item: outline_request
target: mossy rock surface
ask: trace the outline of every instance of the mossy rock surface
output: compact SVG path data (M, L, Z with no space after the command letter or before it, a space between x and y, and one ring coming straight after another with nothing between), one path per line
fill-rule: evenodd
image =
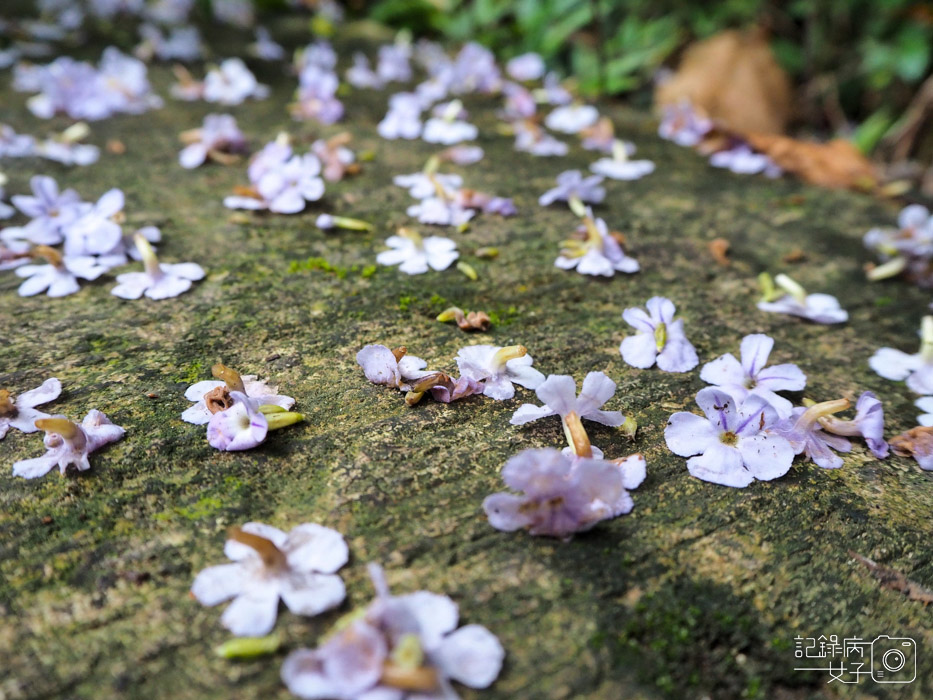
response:
M287 650L316 643L342 611L304 620L282 609L276 629L284 644L276 655L245 662L218 659L211 650L228 639L218 609L202 608L187 594L194 574L221 561L226 528L254 519L285 528L311 520L339 529L351 545L346 609L370 599L365 563L381 562L396 593L425 588L454 597L464 622L483 624L496 633L509 653L501 677L487 692L462 691L469 698L929 698L933 692L933 618L928 608L880 585L849 553L851 549L933 588L933 477L903 458L877 461L859 444L836 472L797 462L785 478L736 490L697 481L664 445L663 428L672 411L693 409L699 373L671 374L625 366L617 348L628 332L619 313L658 294L673 299L703 362L733 351L746 333L765 332L777 339L772 362L797 362L809 377L806 395L820 401L874 390L884 401L891 435L915 425L910 392L871 373L866 361L881 344L911 350L930 295L899 281L866 284L861 234L895 219L897 208L865 195L809 188L790 178L742 177L710 168L697 154L658 139L649 115L605 104L620 133L657 164L656 173L632 183L611 182L599 215L624 234L643 271L602 281L559 270L553 261L575 218L565 207L539 208L537 198L563 169L586 168L595 157L575 145L566 159L537 158L513 151L511 139L496 135L495 99L467 98L486 158L461 170L467 186L514 198L521 215L508 219L479 215L464 234L442 228L480 275L474 282L454 269L411 277L373 263L384 239L409 220L407 192L391 184L392 175L417 171L437 148L422 142L386 142L375 134L388 92L352 92L344 123L326 128L291 121L285 110L295 80L268 66L258 73L273 88L270 99L231 108L171 101L161 110L92 124L92 142L122 141L127 151L80 170L32 160L4 161L11 193L26 191L30 174L47 173L91 200L113 186L125 189L129 225L161 225L163 261L199 261L209 275L184 296L159 302L118 300L109 275L65 299L18 298L14 274L0 276L0 385L18 393L56 375L66 388L50 409L76 418L96 407L127 428L126 439L93 456L90 472L28 481L10 475L11 462L41 453L41 438L12 432L0 445L5 466L0 479L0 698L287 698L278 670ZM366 382L354 357L365 343L403 345L438 369L455 370L453 358L463 344L525 344L544 373L606 372L620 387L608 406L638 419L635 441L598 425L589 434L610 458L641 451L648 459L648 480L634 493L635 511L566 543L493 530L480 510L483 496L502 488L498 470L511 455L528 447L561 446L563 435L556 419L514 428L508 418L532 391L502 403L476 397L448 406L429 401L409 409L398 392ZM220 200L246 178L244 165L184 170L177 164L178 134L220 110L232 112L256 149L285 129L302 143L349 129L356 152L373 151L361 174L327 187L325 198L298 215L232 214ZM185 389L218 361L271 380L308 416L305 423L273 434L261 448L245 453L217 453L205 441L204 429L181 422ZM793 638L911 636L918 644L918 680L907 687L826 685L827 673L794 672ZM787 272L810 290L835 293L851 314L847 325L826 327L756 310L756 274ZM30 134L67 126L64 120L36 123L7 73L0 77L0 120ZM487 334L469 335L433 319L448 304L490 312L498 321ZM373 233L323 233L313 225L320 211L374 222ZM731 241L731 266L716 265L707 244L719 236ZM168 95L170 70L158 65L149 72L159 94ZM483 245L500 248L493 262L472 255ZM783 262L799 248L803 261Z

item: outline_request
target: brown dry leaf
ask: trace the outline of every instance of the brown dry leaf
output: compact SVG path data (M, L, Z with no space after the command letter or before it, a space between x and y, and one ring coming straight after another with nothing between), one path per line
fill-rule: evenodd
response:
M919 426L900 434L889 440L889 445L896 455L903 456L923 457L928 456L933 452L933 427L927 427Z
M717 263L722 266L727 267L729 266L731 262L728 256L729 249L731 244L726 238L716 238L708 242L708 247L711 254Z
M748 132L740 134L755 151L765 154L784 170L792 173L813 184L835 188L871 189L877 185L877 174L874 167L851 142L839 139L823 144L801 141L787 137L762 133Z
M926 588L908 579L900 572L878 564L874 561L849 550L848 554L866 566L872 574L879 582L883 588L904 593L908 599L928 604L933 602L933 591Z
M674 76L656 88L655 101L658 106L673 105L688 99L693 107L726 130L742 132L783 133L791 115L793 95L790 80L776 61L766 40L760 31L743 32L727 30L688 47Z

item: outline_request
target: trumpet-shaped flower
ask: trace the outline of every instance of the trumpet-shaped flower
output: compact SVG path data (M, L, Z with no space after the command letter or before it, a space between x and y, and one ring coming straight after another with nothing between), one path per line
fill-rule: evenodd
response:
M795 452L788 440L768 430L779 420L775 410L761 396L751 395L737 408L732 396L714 387L708 387L697 393L696 402L705 414L706 418L687 412L679 412L672 415L665 430L665 438L668 448L677 455L690 458L687 463L688 469L693 476L709 482L734 487L746 487L755 480L771 480L784 475L790 468Z
M366 377L371 383L386 385L406 392L411 390L413 384L435 373L424 369L427 364L425 360L415 356L407 355L407 349L403 347L392 350L383 345L372 344L364 347L357 354L356 358Z
M483 394L498 401L514 398L514 383L529 389L537 389L545 379L543 374L532 367L533 360L524 346L518 345L505 348L491 345L477 345L460 348L456 360L461 376L484 384Z
M339 532L317 524L307 523L299 525L286 534L282 530L257 522L251 522L230 531L223 551L234 563L208 567L197 575L190 591L202 605L214 606L233 598L221 617L222 624L236 636L264 636L275 626L280 598L295 615L314 616L337 606L345 599L345 589L342 579L335 573L348 561L348 547Z
M144 271L124 273L117 276L118 285L111 290L112 294L124 299L139 299L144 293L147 298L159 300L177 296L189 290L193 282L203 279L205 275L203 268L195 263L182 263L174 264L160 263L147 239L137 232L135 239L136 245L144 264Z
M699 362L695 349L684 333L682 319L674 320L675 306L669 299L662 297L652 297L646 304L647 312L635 307L626 309L622 315L627 324L639 331L636 335L625 338L620 345L620 352L624 361L631 366L644 369L656 364L660 370L671 372L685 372L694 368Z
M260 99L267 98L270 89L265 85L259 84L254 75L240 58L228 58L218 66L209 70L205 78L203 89L203 98L207 101L230 106L239 104L249 98Z
M231 154L245 150L246 141L233 116L227 115L210 114L205 117L202 127L182 134L182 140L188 144L179 154L179 162L182 167L188 169L196 168L210 158L221 163L232 163Z
M573 412L579 419L586 419L612 427L623 425L624 418L619 411L605 411L600 408L615 394L616 384L602 372L590 372L585 376L579 397L576 392L576 384L572 376L564 375L550 375L535 388L537 397L545 405L524 404L517 409L510 420L512 425L520 425L552 415L559 415L566 428L567 417Z
M625 181L638 179L653 172L656 164L649 160L633 160L628 157L634 152L634 146L614 139L611 149L612 157L600 159L590 166L590 170L595 173L612 179Z
M869 360L870 367L882 377L895 381L906 380L908 388L917 393L926 395L933 394L933 316L927 316L922 319L921 330L921 351L913 355L893 348L883 347L876 351Z
M71 257L107 254L120 244L123 236L122 226L116 221L125 206L125 196L121 190L114 188L103 194L95 204L91 205L86 204L82 205L79 216L61 228L65 238L64 252L66 257Z
M104 413L91 409L80 425L60 416L54 416L38 419L35 426L45 432L44 443L48 451L41 457L17 461L13 466L13 475L29 479L43 476L57 466L63 476L68 467L73 465L79 472L90 469L89 455L109 443L120 439L126 433L123 428L112 423Z
M194 403L180 415L183 421L197 425L207 424L212 415L231 406L230 391L240 391L256 401L259 406L272 405L288 410L294 406L296 400L292 397L278 394L278 387L269 385L266 381L259 381L255 375L240 375L235 371L221 364L217 364L212 367L212 374L219 379L200 381L190 386L185 392L185 398Z
M392 249L378 254L376 260L381 265L399 265L399 269L409 275L426 273L429 268L439 271L446 269L459 257L454 241L446 238L434 236L423 238L412 230L404 230L398 235L390 236L385 243Z
M772 429L774 433L786 439L790 444L796 454L802 454L822 468L835 469L843 466L843 460L829 449L848 453L851 449L851 444L846 438L823 431L825 425L823 421L834 413L844 410L851 404L845 399L812 404L811 406L794 408L791 416L774 425Z
M259 402L238 391L232 391L228 393L233 405L212 415L207 425L207 439L211 446L222 451L240 451L254 448L265 440L269 427L267 418L259 410Z
M887 458L890 449L884 438L884 415L882 403L873 392L867 391L861 394L856 403L856 417L851 420L844 420L838 419L833 416L826 416L819 419L822 428L827 431L836 435L851 436L862 436L874 456L880 459Z
M83 202L73 189L67 189L61 192L55 180L48 176L36 175L29 180L33 195L14 195L11 199L12 203L24 214L32 219L23 229L23 237L37 245L56 245L64 239L63 228L79 216Z
M557 178L557 186L541 195L538 201L541 206L547 206L556 201L566 201L577 200L587 203L601 203L605 197L605 189L600 186L603 181L603 176L599 175L584 177L579 170L570 170L559 174Z
M555 266L562 269L575 269L581 274L611 277L617 272L634 273L641 269L638 261L626 255L621 245L610 233L604 219L594 218L591 210L587 208L583 223L577 232L585 236L584 240L570 239L564 241L560 256L555 261Z
M56 378L50 378L36 388L15 396L6 390L0 390L0 439L3 439L10 428L14 428L26 433L31 433L40 429L34 424L37 419L49 418L48 414L35 410L35 407L52 401L58 397L61 391L61 382Z
M700 375L701 379L720 388L729 393L739 402L743 401L749 393L759 395L774 407L780 418L787 418L793 409L792 402L774 393L780 391L802 391L806 385L806 376L795 364L783 364L770 367L765 367L775 341L765 334L753 334L744 337L741 344L741 364L730 352L704 365Z
M817 323L828 324L842 323L848 320L848 313L840 305L836 297L826 294L809 294L797 283L785 275L779 273L773 281L787 293L782 296L778 295L776 299L770 299L759 301L757 305L760 310L777 313L783 313L801 317Z
M576 134L596 123L599 117L598 109L589 105L567 105L558 107L551 112L545 120L545 125L553 131L569 134Z
M45 291L49 297L60 297L70 295L80 290L78 279L94 280L109 270L109 266L101 263L98 259L92 256L64 257L56 250L45 246L36 246L35 253L46 258L50 262L44 265L30 264L17 267L14 274L27 279L18 287L18 295L23 296L33 296Z

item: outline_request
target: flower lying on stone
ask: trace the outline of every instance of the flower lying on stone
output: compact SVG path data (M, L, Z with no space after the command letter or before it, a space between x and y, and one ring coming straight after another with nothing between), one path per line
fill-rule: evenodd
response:
M688 147L697 145L713 128L712 122L694 110L688 99L673 105L668 105L664 107L662 120L659 126L658 133L662 138L673 141L679 145Z
M921 323L921 343L920 352L912 355L893 348L884 347L877 350L869 360L870 367L882 377L895 381L906 380L908 388L917 393L926 395L933 394L933 316L924 316Z
M463 185L462 177L455 174L445 174L434 172L419 172L406 175L401 175L393 177L393 183L400 187L407 188L410 196L420 200L437 196L439 190L443 191L446 196L453 196Z
M2 232L0 232L0 271L12 269L27 264L31 257L30 246L27 241L17 240L2 241Z
M612 153L616 143L614 127L611 120L607 117L601 117L596 123L585 129L580 132L581 139L581 145L584 149L599 151L610 154ZM626 150L625 156L634 154L634 145L624 141L623 145Z
M557 186L541 195L538 201L541 206L547 206L556 201L565 201L569 203L573 201L598 204L605 199L605 189L600 186L603 181L603 175L593 175L584 178L579 170L569 170L557 175Z
M411 93L400 93L390 98L390 109L377 126L377 131L382 138L389 140L401 138L410 140L420 137L422 130L421 113L422 109L421 100Z
M232 406L229 392L238 391L257 401L260 406L272 404L288 411L296 403L293 397L278 394L278 388L257 379L256 375L242 375L218 362L211 369L213 374L217 379L198 382L190 386L185 392L185 398L194 403L180 415L183 421L197 425L207 424L213 415Z
M285 56L285 49L273 39L269 31L265 27L257 26L255 32L255 42L248 47L250 54L262 60L269 61L275 61L282 60Z
M205 275L203 268L195 263L183 263L171 264L159 262L148 240L138 232L135 237L135 243L144 264L145 271L124 273L117 276L118 285L111 290L111 294L124 299L139 299L144 293L147 298L159 300L177 296L189 290L193 282L203 279Z
M515 145L515 150L526 152L538 157L555 156L563 156L567 154L569 149L567 144L557 139L529 119L514 123L514 130L516 138Z
M502 476L507 486L523 495L504 492L491 495L484 498L483 507L492 527L505 531L525 529L532 535L545 535L568 539L575 533L590 529L599 522L631 511L634 504L627 491L638 487L645 478L645 461L639 454L619 462L564 455L554 448L526 450L508 460L502 470Z
M785 438L791 445L795 454L802 454L822 468L835 469L843 466L843 460L832 452L830 448L840 452L850 452L851 443L843 437L824 432L823 420L835 413L847 409L851 403L845 399L815 403L807 407L794 408L790 416L771 427L775 434Z
M477 345L460 348L456 360L462 376L484 384L483 393L487 396L496 400L511 399L514 395L513 382L529 389L536 389L544 380L544 375L532 366L533 360L523 345L501 347L490 345Z
M32 296L47 290L48 297L60 297L69 295L79 291L78 278L93 280L108 271L109 267L100 263L97 258L91 256L63 257L57 250L41 244L34 249L34 254L44 257L49 263L44 265L28 264L16 268L15 273L18 277L28 278L18 287L18 295L23 296Z
M411 205L406 212L409 216L417 218L420 223L444 226L462 226L472 219L475 213L472 209L464 208L457 199L446 196L438 196L424 199L417 204Z
M567 105L555 108L545 119L545 125L551 130L569 134L576 134L596 123L599 117L599 113L595 107L587 105Z
M656 164L649 160L632 160L628 157L635 151L633 145L616 140L613 144L611 158L604 158L595 162L590 166L590 170L595 173L616 180L635 180L653 172Z
M837 299L833 296L826 294L809 294L796 282L784 274L776 275L773 281L784 293L778 292L771 283L767 273L763 273L758 278L765 290L765 296L757 305L760 310L798 316L819 323L828 324L841 323L848 320L848 313L841 308Z
M487 313L480 311L472 311L464 314L463 310L457 307L450 307L437 316L436 320L443 323L454 321L461 330L468 331L479 331L484 332L488 330L491 324L491 319Z
M11 199L12 203L24 214L32 219L23 229L23 237L37 245L56 245L64 239L63 229L79 215L82 202L77 192L72 189L67 189L61 192L55 180L48 176L36 175L29 180L33 195L14 195Z
M682 319L674 320L675 306L669 299L662 297L653 297L646 302L647 313L641 309L636 307L625 309L622 315L627 324L639 331L636 335L625 338L620 345L620 352L624 361L631 366L644 369L656 364L660 370L671 372L685 372L694 368L699 362L695 349L684 333Z
M924 426L918 426L890 439L890 446L895 455L913 457L922 469L929 471L933 470L933 428Z
M386 385L406 392L411 391L413 384L439 373L423 369L427 366L426 361L416 356L408 355L406 347L401 347L391 350L384 345L372 344L364 347L357 354L356 358L366 377L371 383Z
M440 143L446 145L450 145L475 139L478 134L478 128L459 118L463 114L462 103L458 100L454 100L443 107L441 116L431 118L426 121L422 133L422 138L429 143Z
M884 415L882 403L873 392L866 391L861 394L856 403L856 417L851 420L843 420L831 415L824 416L819 418L820 425L823 429L836 435L862 437L875 457L882 459L887 457L889 452L888 445L884 438Z
M724 168L738 174L753 174L762 173L771 178L778 177L782 174L782 170L766 155L754 152L746 143L741 142L729 148L711 154L709 161L713 167Z
M343 132L328 139L318 139L312 143L311 152L321 161L323 168L323 178L329 182L335 182L343 179L345 175L358 173L361 169L355 161L355 155L351 149L347 147L353 136L347 132Z
M238 391L229 391L229 398L233 405L212 415L207 425L207 439L209 444L216 449L223 451L239 451L251 449L265 441L269 428L268 420L259 410L259 402Z
M123 236L123 231L120 222L124 219L123 210L125 203L125 196L121 189L113 188L102 195L95 204L82 203L75 218L63 226L62 231L65 238L64 252L66 257L71 257L107 254L119 245Z
M376 259L379 264L390 266L399 265L399 269L409 275L426 273L429 268L439 271L446 269L459 257L454 241L446 238L434 236L423 238L416 232L410 229L400 229L399 234L388 238L385 243L392 249L378 254Z
M219 65L210 69L205 77L202 96L204 100L225 105L237 105L249 98L258 99L265 99L269 94L269 87L259 83L253 74L240 58L228 58Z
M897 216L898 229L888 229L874 228L866 233L863 240L866 247L875 252L882 258L883 264L869 269L867 274L868 280L877 281L905 273L907 277L924 287L933 286L933 267L930 262L933 258L933 217L925 206L915 204L906 206Z
M480 161L484 156L484 151L480 146L458 145L446 149L437 155L440 161L448 161L461 166L475 163Z
M300 120L314 119L325 125L333 124L344 115L344 107L342 103L336 96L339 85L339 79L332 71L312 64L302 69L299 75L299 86L296 92L296 101L289 107L293 118Z
M189 169L196 168L209 159L228 166L239 159L236 154L246 149L246 141L233 116L227 115L209 114L204 119L202 127L183 132L180 137L182 142L188 145L179 153L179 161L182 167Z
M258 637L268 634L275 625L280 598L295 615L314 616L337 606L345 599L345 589L342 579L335 573L348 561L348 548L341 534L332 529L311 523L300 524L287 534L279 529L258 522L251 522L230 529L223 552L235 563L209 567L201 571L194 580L191 593L202 605L213 606L234 598L221 617L222 624L236 636Z
M555 261L555 266L562 269L575 269L581 274L610 277L616 272L633 273L639 271L640 266L637 260L626 255L618 240L610 233L604 219L594 218L591 209L587 206L582 224L577 232L584 236L583 240L569 239L562 242L561 254Z
M775 341L765 334L753 334L743 337L741 344L741 364L730 352L704 365L700 374L701 380L716 386L732 395L737 402L741 402L750 394L759 395L774 407L779 417L783 419L789 417L793 408L790 401L776 394L777 391L802 391L806 385L806 375L794 364L783 364L770 367L765 367Z
M37 419L49 418L48 414L35 410L35 407L52 401L60 396L61 384L57 378L50 378L36 388L14 396L9 391L4 389L0 390L0 439L3 439L10 428L14 428L26 433L35 432L39 428L34 424Z
M506 72L513 80L524 82L538 80L545 74L545 66L543 58L538 54L533 52L529 52L515 57L509 60L506 65Z
M706 418L687 412L679 412L672 415L665 430L665 438L668 448L677 455L690 458L687 463L688 469L693 476L709 482L734 487L746 487L755 480L771 480L782 476L790 469L795 452L788 440L770 431L778 420L776 411L761 396L749 395L737 409L734 398L716 387L708 387L697 393L696 402L705 414Z
M477 689L489 687L499 674L505 653L497 638L484 627L472 624L458 628L458 607L450 598L424 591L398 596L391 595L380 567L370 564L370 574L378 595L365 609L349 613L337 623L334 633L318 648L293 650L283 664L280 676L291 693L306 700L324 699L353 700L421 700L458 697L451 685L452 680Z
M13 475L29 479L43 476L57 466L63 476L69 466L73 465L79 472L90 469L89 455L109 443L119 440L126 433L123 428L112 423L105 414L97 410L91 410L80 424L75 423L62 416L53 416L38 419L35 424L38 429L45 431L44 443L47 449L46 454L41 457L17 461L13 466Z
M933 427L933 396L925 396L916 400L914 405L925 413L917 417L917 420L920 426L927 427Z
M265 146L252 160L248 168L248 176L252 186L236 188L237 195L224 197L224 204L227 208L257 210L268 209L274 213L293 214L302 211L308 202L320 200L324 193L324 183L320 176L322 163L311 152L304 155L293 155L287 136L283 134Z

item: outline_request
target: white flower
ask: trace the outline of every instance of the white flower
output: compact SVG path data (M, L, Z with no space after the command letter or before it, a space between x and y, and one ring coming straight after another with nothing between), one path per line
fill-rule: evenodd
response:
M56 250L43 246L38 246L35 251L51 261L44 265L29 264L16 268L15 273L18 277L28 278L18 287L18 295L23 296L33 296L47 290L48 297L60 297L72 294L79 290L78 278L93 280L108 271L109 266L103 264L94 256L62 257Z
M216 449L224 451L239 451L251 449L264 441L269 429L268 419L259 410L259 402L238 391L231 391L228 398L234 403L229 407L212 415L208 423L206 435L209 444Z
M392 350L381 344L371 344L363 347L356 355L356 360L363 370L366 377L370 382L396 388L404 392L412 390L412 384L422 379L438 373L424 370L427 364L422 358L406 354L407 350L403 347Z
M135 238L136 246L142 257L145 269L143 272L134 272L124 273L117 276L118 285L111 290L111 294L124 299L139 299L143 294L154 301L177 296L189 290L193 282L203 279L205 275L203 268L195 263L168 264L159 262L149 242L138 232Z
M188 144L179 154L179 164L186 169L193 169L204 163L209 156L213 157L218 153L217 158L223 162L223 153L231 153L243 149L246 144L245 138L236 123L234 117L228 115L208 114L204 119L202 127L182 134L182 140Z
M648 368L656 364L664 372L685 372L693 369L698 363L697 352L685 335L682 319L673 320L676 309L672 301L663 297L653 297L646 302L647 313L637 306L625 309L622 315L627 324L639 332L622 340L620 352L624 361L631 366L642 369Z
M884 347L877 350L869 360L869 365L876 373L885 378L894 381L906 380L908 388L917 393L926 395L933 394L933 316L924 316L921 325L921 351L913 355L893 348Z
M406 212L409 216L417 218L421 223L445 226L461 226L471 220L475 214L475 210L466 208L460 205L459 201L451 199L446 197L429 197L422 200L417 204L409 206Z
M259 84L255 77L240 58L230 58L223 61L220 66L210 70L205 77L203 92L203 98L209 102L215 102L226 105L238 105L248 98L263 99L268 96L270 90L267 86Z
M619 411L604 411L600 408L613 396L616 388L615 382L602 372L590 372L585 377L580 394L577 397L575 380L569 375L550 375L536 389L536 395L545 405L539 407L532 404L524 404L517 409L510 420L512 425L519 425L553 415L560 415L563 422L573 412L580 419L586 419L612 427L621 426L625 419Z
M451 197L456 194L463 184L462 177L458 175L437 173L429 174L419 172L407 175L398 175L393 178L393 184L408 189L409 195L416 199L422 200L431 197L436 197L440 188L446 195Z
M840 305L836 297L826 294L809 294L797 283L785 275L781 274L774 277L774 282L784 289L787 293L773 301L760 301L756 306L761 310L798 316L818 323L827 324L841 323L848 320L848 314Z
M609 232L605 221L600 218L594 218L591 210L587 207L583 225L579 231L587 236L583 241L572 239L564 241L560 256L555 261L555 266L562 269L575 269L581 274L610 277L616 272L633 273L639 271L640 266L637 260L626 255L622 247Z
M114 220L124 208L125 199L124 194L120 189L114 188L103 194L95 204L83 206L81 215L73 221L65 225L62 230L65 238L64 252L66 257L108 254L119 245L123 235L122 226Z
M34 420L49 417L48 414L35 410L35 407L52 401L60 395L61 389L61 382L56 378L50 378L34 389L22 393L14 397L6 390L0 390L0 440L4 437L10 428L15 428L25 433L31 433L38 430Z
M301 156L295 155L278 168L267 172L257 181L256 188L259 193L268 203L269 211L288 214L299 212L305 208L306 202L319 200L324 194L324 182L320 177L321 167L319 159L311 153Z
M275 623L280 598L293 613L312 617L338 605L346 598L343 581L334 573L348 561L348 548L340 533L320 525L308 523L297 526L288 533L261 523L251 522L231 530L223 552L236 563L209 567L200 572L194 581L191 592L198 601L207 606L213 606L234 598L221 617L221 623L236 636L263 636L271 631Z
M569 134L575 134L595 124L599 117L598 111L595 107L587 105L568 105L556 108L546 117L545 124L551 130Z
M933 426L933 396L925 396L916 400L914 405L925 413L917 417L918 424L925 427L929 427Z
M429 268L439 271L448 268L459 256L454 241L443 237L431 236L423 239L415 232L406 230L403 235L393 235L387 239L386 243L392 250L381 252L377 257L377 263L384 265L400 265L400 270L410 275L426 273Z
M185 392L185 398L194 403L180 415L182 420L197 425L207 424L213 414L217 412L221 405L225 405L222 394L215 400L215 395L224 388L229 386L224 380L204 380L191 385ZM295 399L291 397L277 394L278 388L270 385L265 381L258 380L256 375L237 375L243 385L243 393L249 397L256 400L260 406L265 405L275 405L288 410L295 405ZM210 398L213 409L208 406L208 398ZM217 372L224 371L218 366Z
M60 416L55 416L39 419L36 427L47 432L43 440L48 452L41 457L18 461L13 464L13 475L29 479L43 476L56 466L60 468L60 474L64 475L67 467L73 465L80 471L88 470L90 466L88 455L109 443L118 440L124 435L125 431L122 427L114 425L103 412L91 409L80 425Z
M531 367L533 360L524 346L518 345L505 348L491 345L477 345L460 348L456 360L462 377L484 382L483 394L497 400L513 399L514 393L513 382L529 389L536 389L544 380L544 375L539 371Z
M450 121L438 118L431 118L425 122L422 134L423 140L429 143L437 143L448 145L476 139L478 135L477 127L464 121L454 120Z
M506 71L511 78L521 82L537 80L541 78L545 72L545 65L541 56L537 53L529 52L515 57L509 60L506 65Z
M612 179L625 181L638 179L653 172L656 164L649 160L630 160L628 156L634 153L634 146L615 140L612 147L613 158L603 158L591 164L590 170L595 173Z

